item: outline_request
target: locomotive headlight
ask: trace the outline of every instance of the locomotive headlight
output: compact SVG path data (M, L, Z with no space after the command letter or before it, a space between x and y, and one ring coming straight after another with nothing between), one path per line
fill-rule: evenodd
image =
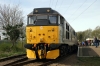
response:
M38 10L35 10L35 12L38 12Z
M49 8L47 11L48 12L50 12Z

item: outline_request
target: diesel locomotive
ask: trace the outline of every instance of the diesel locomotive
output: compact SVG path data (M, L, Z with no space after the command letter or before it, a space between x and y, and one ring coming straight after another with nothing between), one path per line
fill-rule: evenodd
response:
M62 15L55 10L51 8L35 8L31 13L27 15L27 21L26 32L26 36L27 44L24 45L25 49L26 47L27 57L31 59L33 58L34 59L56 59L57 57L67 55L67 54L76 50L77 50L77 39L75 30L71 27L71 26L65 19Z

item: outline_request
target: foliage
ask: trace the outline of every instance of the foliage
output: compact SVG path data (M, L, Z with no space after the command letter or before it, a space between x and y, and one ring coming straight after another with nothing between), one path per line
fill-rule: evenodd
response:
M77 32L77 37L80 42L82 42L83 38L83 32Z
M79 41L83 41L87 39L87 38L91 38L98 37L96 38L100 39L100 26L97 26L94 30L90 29L88 29L84 31L77 32L77 37Z
M20 32L19 28L23 26L23 24L19 24L18 26L18 24L14 26L8 24L5 28L3 25L4 30L6 30L6 31L5 35L9 35L10 36L10 40L15 42L19 37L20 33Z
M92 37L91 32L92 34L92 29L88 29L82 32L84 32L84 40L87 38L91 38Z
M0 58L5 57L11 56L14 55L21 54L25 53L25 49L20 43L22 42L19 41L15 44L17 45L12 48L11 47L11 51L9 50L11 45L9 41L0 41Z
M12 7L9 5L0 5L0 25L3 30L4 30L6 31L2 34L4 35L8 38L5 39L10 39L12 43L12 48L15 44L15 43L20 36L21 33L22 35L22 31L20 29L22 28L23 24L23 17L22 12L19 8L19 6L12 6Z
M93 32L92 33L93 37L98 37L100 40L100 26L97 26Z

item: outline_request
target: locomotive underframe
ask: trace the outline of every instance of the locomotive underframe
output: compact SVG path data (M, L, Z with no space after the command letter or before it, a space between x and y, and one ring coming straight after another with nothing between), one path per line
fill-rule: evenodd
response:
M27 53L28 51L27 56L28 58L39 59L56 59L57 57L67 55L69 53L77 50L77 46L76 45L70 46L67 44L52 44L38 43L40 44L36 44L36 46L33 44L27 44L26 43L25 48L27 48Z

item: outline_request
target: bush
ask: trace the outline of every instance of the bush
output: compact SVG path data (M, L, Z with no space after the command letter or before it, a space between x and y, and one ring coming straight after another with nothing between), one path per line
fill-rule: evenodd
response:
M2 43L1 45L0 43L0 51L1 51L5 52L9 50L11 45L9 44Z
M14 47L12 48L11 49L12 44L8 41L0 41L0 58L5 57L7 57L13 55L21 54L26 53L25 50L26 49L22 46L21 41L18 41ZM23 43L24 45L24 42Z

